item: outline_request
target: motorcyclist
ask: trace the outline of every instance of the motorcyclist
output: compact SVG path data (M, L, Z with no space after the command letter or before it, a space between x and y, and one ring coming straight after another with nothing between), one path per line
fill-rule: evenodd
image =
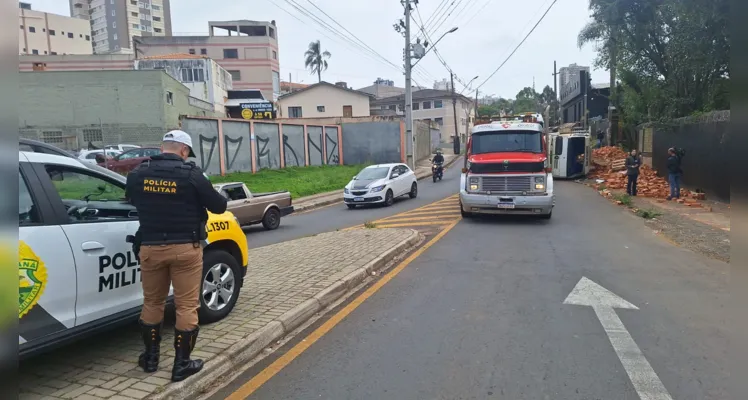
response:
M434 164L443 164L444 160L444 158L440 150L437 150L436 154L432 160Z

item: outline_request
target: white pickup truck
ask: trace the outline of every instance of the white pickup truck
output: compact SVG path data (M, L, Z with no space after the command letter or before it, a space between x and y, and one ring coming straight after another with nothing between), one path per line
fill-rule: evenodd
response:
M240 182L214 184L214 188L226 197L228 201L227 210L232 212L242 226L257 224L262 223L263 227L268 230L273 230L279 228L281 217L291 214L294 210L292 205L291 194L287 191L283 191L264 193L252 193L244 183Z

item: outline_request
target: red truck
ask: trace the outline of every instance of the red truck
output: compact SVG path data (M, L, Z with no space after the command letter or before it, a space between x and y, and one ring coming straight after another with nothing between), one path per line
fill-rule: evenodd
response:
M502 214L535 215L550 220L555 202L553 190L553 180L547 156L547 150L542 118L539 114L529 113L523 115L506 118L477 125L473 128L466 147L467 152L460 182L460 204L462 216L466 218L478 214Z
M141 148L137 148L121 153L114 157L109 158L103 162L97 164L101 166L118 173L125 175L132 170L144 160L161 153L160 148L152 147L143 147Z

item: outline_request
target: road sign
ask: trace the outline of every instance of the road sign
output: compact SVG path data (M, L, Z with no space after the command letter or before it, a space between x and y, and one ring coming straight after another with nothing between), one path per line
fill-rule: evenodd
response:
M241 111L241 115L243 119L254 120L276 119L276 113L271 102L259 102L257 103L240 103Z

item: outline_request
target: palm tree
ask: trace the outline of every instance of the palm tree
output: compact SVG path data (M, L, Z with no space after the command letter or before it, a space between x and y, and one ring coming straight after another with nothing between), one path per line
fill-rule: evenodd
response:
M305 53L305 66L309 69L312 74L316 73L318 76L318 81L321 82L321 72L328 68L327 58L328 60L332 55L327 51L322 51L320 41L318 40L310 43L308 49Z

